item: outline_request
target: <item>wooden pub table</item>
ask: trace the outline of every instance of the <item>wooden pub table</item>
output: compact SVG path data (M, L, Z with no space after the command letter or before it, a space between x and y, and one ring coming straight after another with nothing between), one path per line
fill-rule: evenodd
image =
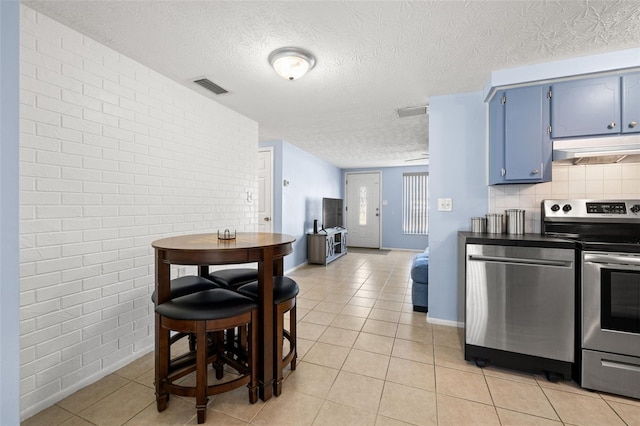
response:
M221 240L213 233L176 236L157 240L151 243L155 250L155 265L157 304L170 300L170 265L199 265L199 274L204 275L210 265L225 265L258 262L259 301L260 308L259 341L259 397L266 402L273 394L274 381L273 308L273 276L282 276L284 272L283 257L293 252L292 245L296 238L285 234L251 232L238 232L235 239ZM156 314L156 347L158 347L158 318ZM158 371L158 359L156 355L156 375Z

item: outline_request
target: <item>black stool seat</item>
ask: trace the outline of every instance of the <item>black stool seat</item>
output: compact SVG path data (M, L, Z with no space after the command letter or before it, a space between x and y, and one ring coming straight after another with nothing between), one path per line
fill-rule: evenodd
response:
M170 298L172 299L194 293L214 288L219 288L219 285L205 278L197 276L184 276L174 279L172 279L170 283ZM157 305L157 291L153 291L151 298L152 300Z
M299 287L297 283L289 277L279 276L273 276L274 283L273 286L274 291L273 295L274 303L276 305L293 298L297 296L299 292ZM239 287L236 291L241 294L257 300L259 296L258 289L258 282L255 281Z
M155 312L165 317L180 320L190 320L194 321L205 320L215 320L233 317L246 313L258 308L257 303L250 298L226 289L214 288L183 296L170 300L157 306Z
M226 269L209 272L207 278L224 288L234 289L242 285L258 279L258 273L257 269L251 268L234 268L232 269Z

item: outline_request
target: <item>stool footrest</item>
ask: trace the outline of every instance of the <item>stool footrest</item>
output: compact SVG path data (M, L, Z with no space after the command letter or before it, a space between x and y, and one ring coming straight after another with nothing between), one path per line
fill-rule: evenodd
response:
M237 388L250 382L250 376L243 376L223 383L212 385L208 385L206 389L206 395L211 396L226 392ZM188 397L196 397L196 390L194 387L184 386L172 383L165 382L164 386L171 394Z

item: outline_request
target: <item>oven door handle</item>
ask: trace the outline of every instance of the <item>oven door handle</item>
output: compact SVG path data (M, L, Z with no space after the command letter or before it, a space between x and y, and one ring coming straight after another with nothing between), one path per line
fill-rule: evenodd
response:
M569 269L574 263L570 261L559 261L547 259L533 259L509 257L477 255L468 255L468 261L475 261L495 263L500 263L520 265L539 266L564 267Z
M640 373L640 366L628 363L610 360L602 359L601 362L602 367L614 368L619 369L626 370L635 373Z
M584 253L584 262L587 263L602 264L606 265L623 266L640 267L640 257L636 256L622 256L611 254Z

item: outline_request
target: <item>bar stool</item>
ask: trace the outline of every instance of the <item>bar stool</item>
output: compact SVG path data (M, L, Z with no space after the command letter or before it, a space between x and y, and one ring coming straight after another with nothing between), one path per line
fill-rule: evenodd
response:
M166 409L170 394L196 397L197 423L203 423L206 418L207 397L234 389L246 384L249 389L249 401L254 404L257 400L258 338L257 326L258 316L258 304L251 299L226 289L213 288L173 299L156 306L156 364L156 400L158 412L162 412ZM196 363L173 367L170 352L169 336L172 331L196 335ZM246 360L226 351L223 344L223 332L228 329L247 325L248 337ZM222 364L227 364L239 373L239 377L226 382L214 385L207 385L207 369L210 362L221 374ZM196 374L196 386L183 386L176 382L195 370ZM211 345L209 338L213 336Z
M292 370L296 370L296 360L297 356L296 345L296 297L299 292L299 285L292 279L287 277L275 276L273 285L274 291L273 300L274 298L274 345L276 352L274 355L274 373L276 377L274 388L274 395L278 397L281 393L283 378L283 371L286 365L290 364ZM257 301L259 297L258 286L258 281L241 286L236 291ZM284 329L284 314L289 311L289 331ZM283 356L283 344L285 338L289 343L289 352Z
M172 299L201 291L219 287L219 285L205 278L197 276L185 276L173 279L170 281L170 298ZM170 345L173 345L185 337L189 337L189 349L191 352L195 351L195 338L192 334L180 333L176 333L171 336ZM154 306L157 305L157 292L155 289L151 296ZM182 361L186 361L187 356L184 356ZM177 358L174 362L178 362Z
M243 285L249 283L258 279L258 271L254 268L237 268L218 270L210 272L208 270L208 266L201 266L200 275L214 282L223 288L226 288L234 290Z

